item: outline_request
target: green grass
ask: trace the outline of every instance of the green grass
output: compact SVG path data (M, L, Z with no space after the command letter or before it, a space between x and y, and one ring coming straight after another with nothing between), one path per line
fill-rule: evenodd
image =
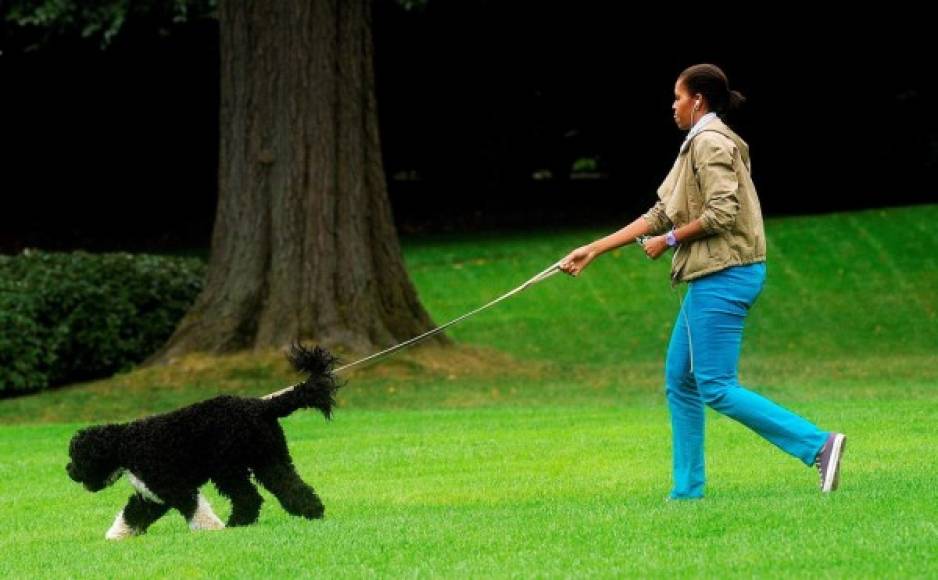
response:
M938 568L938 500L934 486L935 406L917 400L884 404L847 403L811 405L811 415L822 423L835 424L852 434L841 491L824 498L816 490L816 475L727 420L711 416L708 445L710 486L708 497L700 503L664 503L669 463L667 415L661 406L501 408L382 411L347 410L328 426L309 413L285 421L298 468L317 488L327 506L327 519L312 523L288 517L269 496L259 523L251 528L193 534L176 513L165 517L144 537L116 545L103 541L103 533L130 491L124 482L97 495L88 494L64 478L64 447L74 425L0 427L5 533L0 536L0 572L4 577L85 575L98 577L183 576L499 576L637 575L871 577L933 574ZM208 497L222 515L229 510L209 488Z
M648 261L634 246L602 257L576 279L559 275L451 329L458 349L417 348L352 375L333 423L302 412L284 422L298 469L318 490L327 506L327 519L311 523L288 517L270 497L256 527L192 534L175 513L162 519L146 537L118 544L103 541L103 534L131 489L123 482L95 496L69 481L64 472L68 438L85 422L127 418L168 409L221 392L262 394L294 379L278 353L188 359L176 367L139 370L105 380L0 402L0 514L0 577L115 576L649 576L924 577L938 575L938 431L938 237L933 235L938 205L768 220L768 282L748 321L741 368L743 383L825 427L849 433L841 491L825 497L816 490L817 474L730 420L708 411L706 500L694 503L665 503L670 474L669 421L661 387L665 346L678 303L667 281L668 263ZM610 232L594 230L470 237L442 236L404 240L405 260L425 306L441 324L516 286L574 247ZM206 489L221 516L229 507Z

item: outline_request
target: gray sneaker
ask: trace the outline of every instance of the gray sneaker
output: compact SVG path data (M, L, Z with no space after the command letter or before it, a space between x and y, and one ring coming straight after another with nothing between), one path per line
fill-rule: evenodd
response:
M840 461L845 449L846 437L843 433L831 433L815 459L815 464L818 470L820 477L820 483L821 491L825 493L833 491L837 489L839 483L840 473Z

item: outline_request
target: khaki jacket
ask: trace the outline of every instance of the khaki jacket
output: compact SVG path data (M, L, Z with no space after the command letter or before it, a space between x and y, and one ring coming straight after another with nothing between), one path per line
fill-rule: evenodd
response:
M672 286L732 266L764 261L766 257L765 237L760 203L752 180L748 145L718 118L708 123L679 154L672 168L657 192L659 200L643 217L650 225L654 234L680 227L698 218L708 235L676 246L672 259L671 276Z

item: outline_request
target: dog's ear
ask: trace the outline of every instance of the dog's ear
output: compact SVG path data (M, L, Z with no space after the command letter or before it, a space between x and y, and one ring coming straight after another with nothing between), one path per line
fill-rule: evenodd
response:
M70 443L69 450L69 454L74 460L77 456L91 454L97 456L101 456L108 453L115 442L115 432L114 425L103 425L101 426L93 426L79 430L73 437Z

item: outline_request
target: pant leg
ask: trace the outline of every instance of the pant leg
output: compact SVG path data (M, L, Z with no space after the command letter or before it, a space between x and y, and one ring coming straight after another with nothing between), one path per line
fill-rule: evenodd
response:
M670 495L673 499L698 498L703 496L705 477L704 450L705 416L704 404L699 394L691 368L687 328L683 313L679 310L669 343L665 368L666 395L671 419L673 467L673 485Z
M765 263L731 267L691 282L685 309L691 329L695 381L703 402L715 410L740 422L781 449L810 466L829 435L803 418L740 385L738 381L738 362L745 318L763 288L765 279Z

